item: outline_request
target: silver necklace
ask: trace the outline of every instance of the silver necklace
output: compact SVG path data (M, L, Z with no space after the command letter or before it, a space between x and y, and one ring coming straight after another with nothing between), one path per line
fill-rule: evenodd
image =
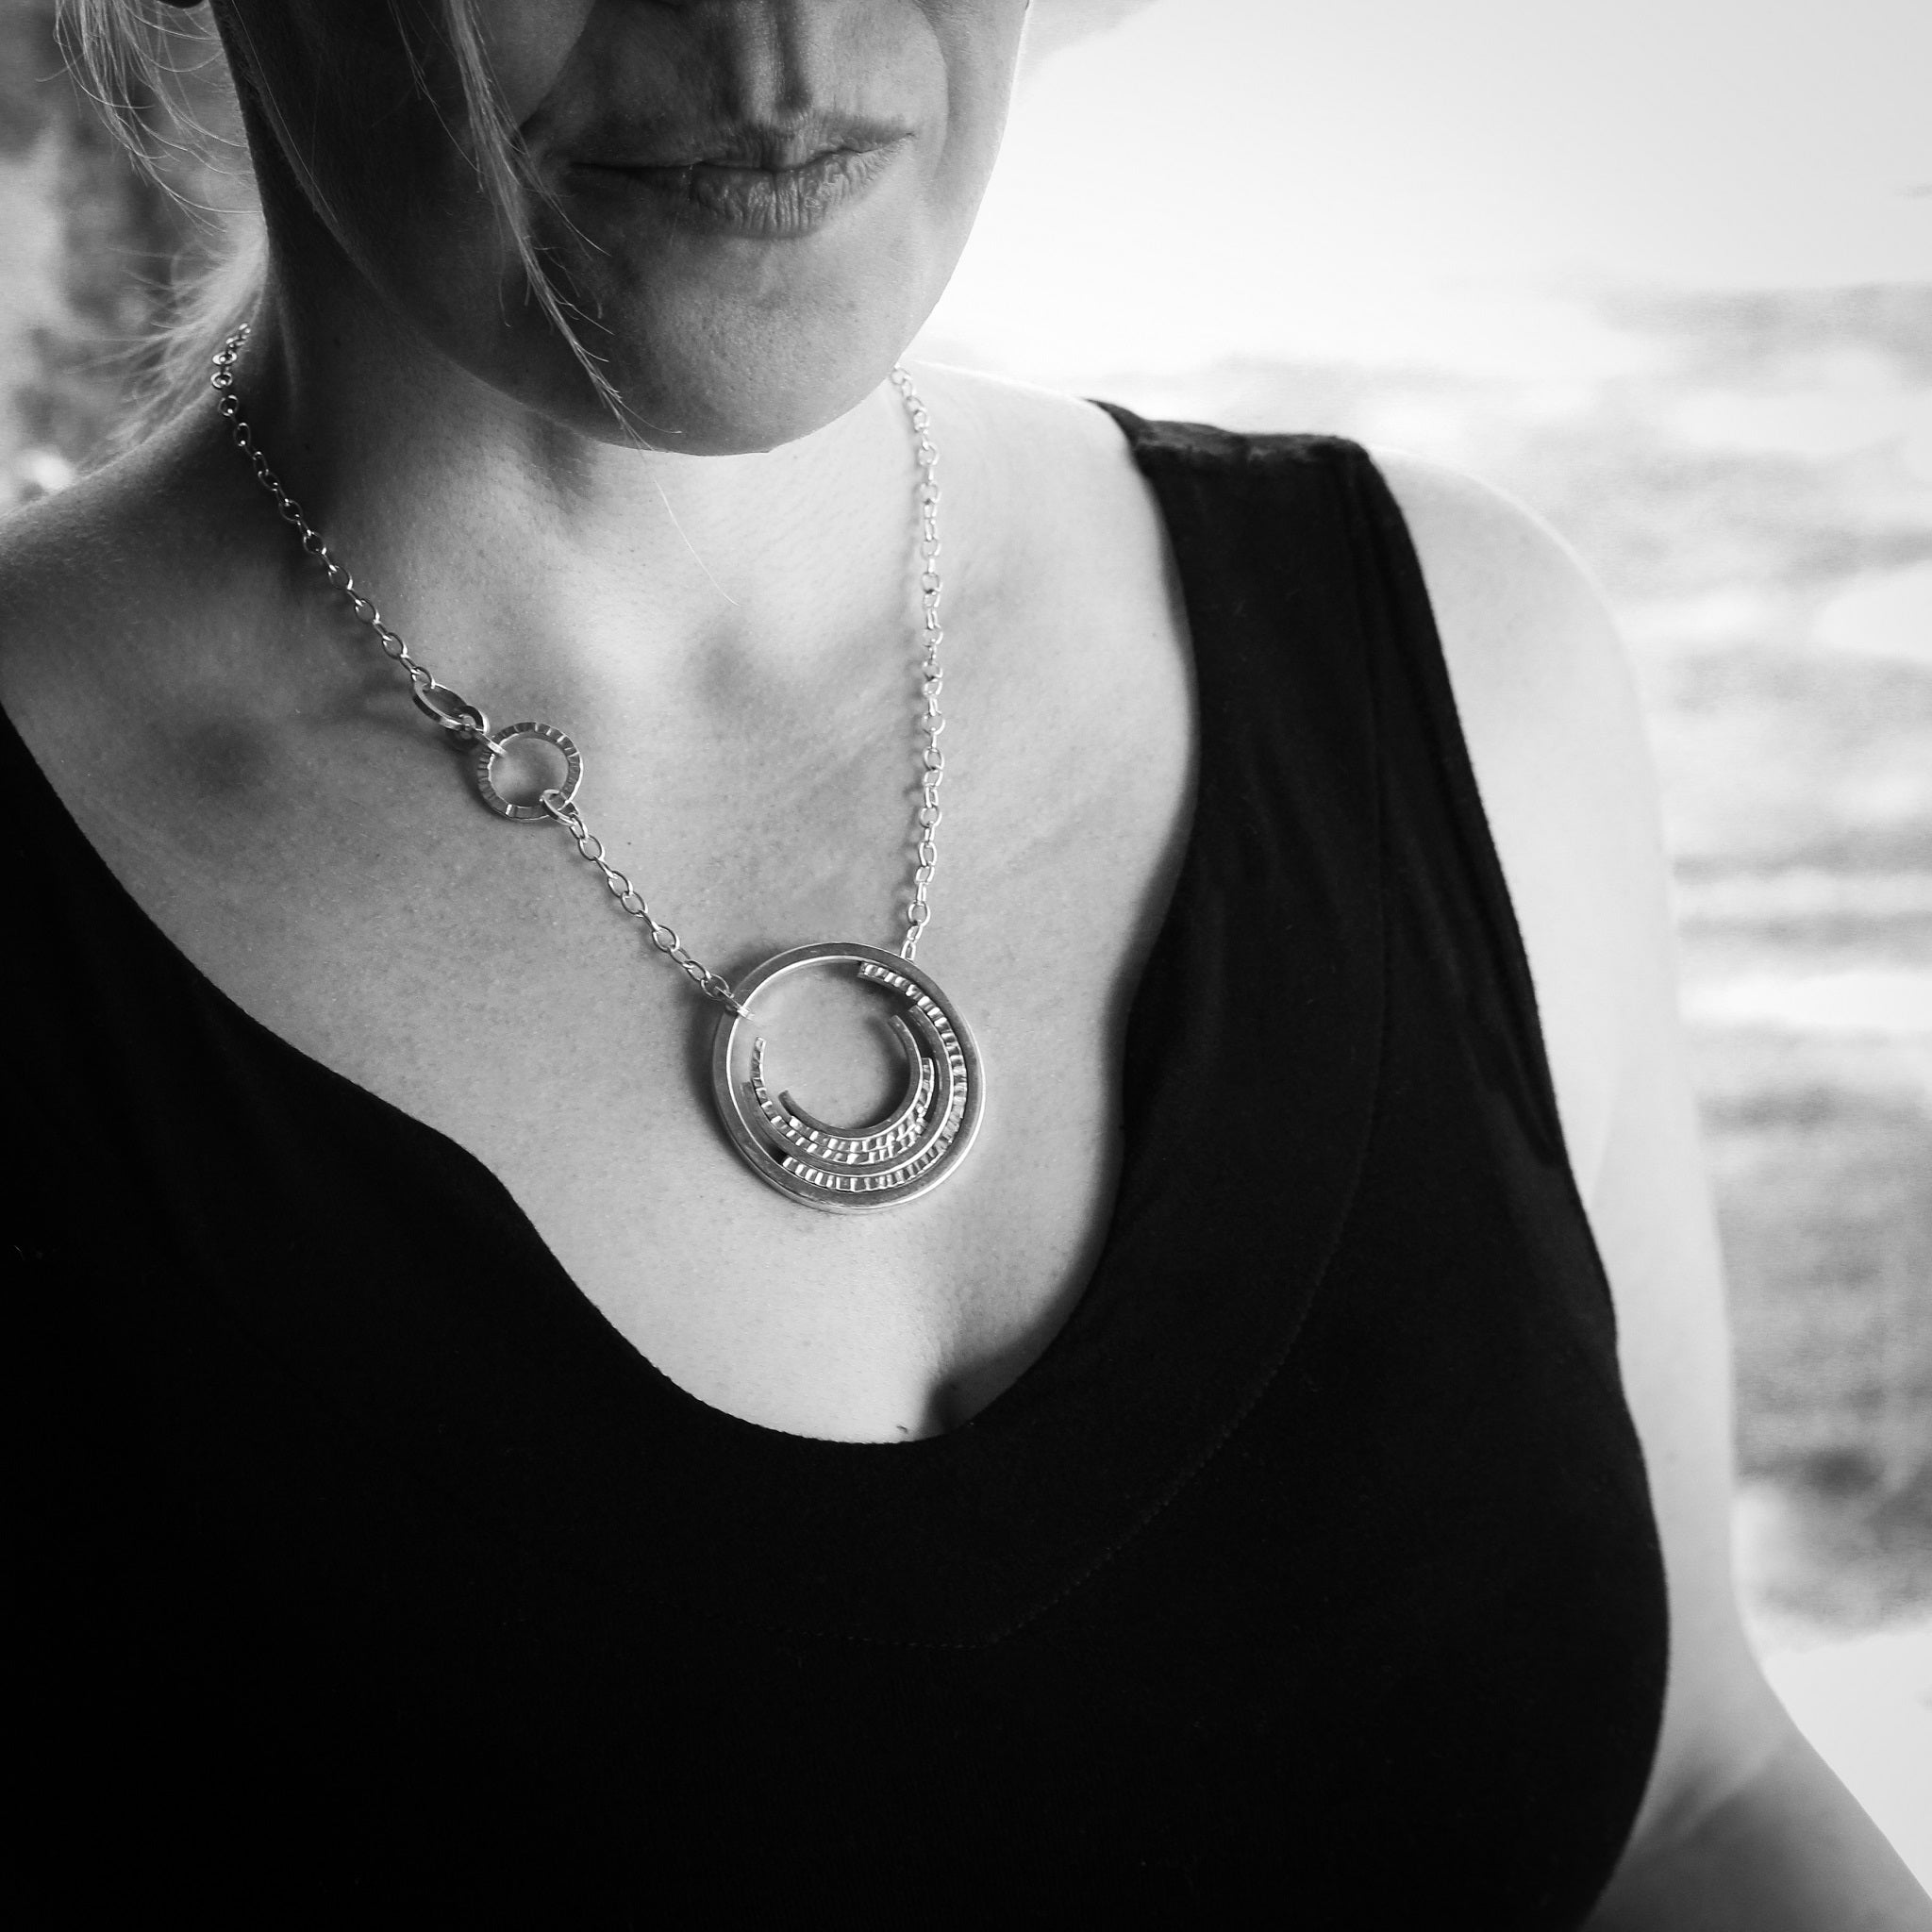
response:
M927 411L903 367L891 373L916 439L924 695L921 802L915 813L916 859L905 935L896 954L851 941L808 944L778 953L732 984L695 958L608 856L575 801L585 766L576 745L563 730L538 721L493 728L487 711L439 681L387 623L275 475L257 442L235 382L234 366L251 329L244 324L215 353L210 380L235 446L249 459L257 480L352 612L406 676L414 706L468 756L479 798L491 812L513 823L558 824L598 871L618 907L646 930L652 946L721 1008L712 1052L712 1094L727 1138L754 1174L795 1203L834 1212L863 1212L898 1205L930 1191L958 1167L975 1137L983 1108L984 1074L970 1028L931 975L914 963L917 946L930 917L928 890L936 866L944 758L937 741L943 727L938 461ZM887 1023L905 1059L905 1091L890 1114L865 1125L834 1126L817 1118L775 1084L751 1001L787 977L823 970L844 974L879 991L891 1008ZM552 782L522 797L498 767L516 756L545 761Z

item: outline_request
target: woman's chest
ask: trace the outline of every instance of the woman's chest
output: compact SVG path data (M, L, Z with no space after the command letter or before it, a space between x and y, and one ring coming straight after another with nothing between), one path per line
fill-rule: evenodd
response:
M431 728L377 688L353 706L315 670L305 704L212 717L190 651L201 629L182 622L179 697L160 651L143 701L110 709L63 675L23 728L93 845L192 965L281 1041L458 1143L496 1174L580 1291L653 1363L713 1406L803 1434L887 1438L932 1431L984 1405L1045 1344L1084 1283L1110 1210L1124 1011L1172 886L1191 797L1192 710L1186 625L1152 499L1108 427L1037 505L970 488L954 523L972 567L953 574L941 824L923 828L917 652L892 654L869 627L814 680L782 660L695 716L639 685L627 708L581 700L558 712L587 763L577 801L611 860L704 965L731 981L786 948L840 940L897 951L918 862L934 859L919 959L975 1037L983 1062L983 1121L969 1155L931 1194L873 1214L821 1214L774 1193L742 1162L713 1109L710 1052L722 1010L673 968L559 827L493 817ZM891 1036L837 991L772 1015L770 1085L835 1127L864 1124L891 1104Z
M1003 912L1027 898L1024 875L988 904L984 931L962 911L956 933L922 947L921 961L974 1041L981 1118L970 1147L931 1192L858 1214L824 1211L775 1191L732 1139L712 1071L716 1043L733 1017L699 993L590 893L570 916L535 922L542 944L502 946L480 974L449 965L456 948L437 941L391 953L382 980L353 965L332 975L328 1005L354 1017L352 1044L332 1018L325 1062L473 1152L497 1176L574 1283L629 1343L681 1387L715 1407L798 1434L882 1440L936 1433L985 1406L1049 1340L1080 1292L1105 1228L1116 1175L1123 998L1143 934L1114 909L1091 905L1080 934L1048 925L1017 946ZM854 1135L891 1108L896 1046L878 1003L836 972L782 1005L753 1008L768 1091L785 1105ZM806 916L749 949L851 939L849 931ZM369 1018L398 998L420 1023L405 1030ZM569 929L577 920L608 922L602 934ZM309 1015L289 1014L294 1039Z
M984 1102L977 1137L944 1184L918 1199L860 1215L814 1211L764 1185L732 1142L715 1104L711 1056L725 1010L671 965L555 824L510 825L481 809L435 745L382 742L336 764L340 791L389 784L381 814L331 812L308 787L253 803L252 824L199 828L193 859L154 821L108 857L190 960L278 1038L458 1143L494 1173L574 1283L629 1343L684 1389L714 1407L797 1434L884 1440L939 1432L984 1406L1039 1354L1078 1297L1105 1231L1116 1178L1121 1052L1127 1005L1172 885L1190 801L1191 726L1180 639L1149 633L1145 671L1098 724L1058 678L978 683L986 702L951 735L946 809L919 960L976 1041ZM638 785L617 769L582 794L588 817L694 955L733 983L772 953L846 940L896 952L915 855L906 833L919 795L886 749L876 758L769 765L775 799L695 771ZM877 1003L835 980L758 1007L769 1088L836 1128L856 1128L891 1108L904 1062ZM680 790L700 803L681 811L662 802Z

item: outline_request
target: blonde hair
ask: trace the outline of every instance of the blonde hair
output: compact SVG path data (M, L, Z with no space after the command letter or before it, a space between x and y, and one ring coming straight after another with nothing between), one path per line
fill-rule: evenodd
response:
M124 444L142 440L199 397L212 349L259 305L267 265L265 235L241 143L234 81L208 10L190 13L162 0L56 0L58 33L71 67L137 169L194 216L208 242L199 258L176 260L166 318L144 359L148 367ZM620 399L577 330L581 317L560 293L531 239L530 204L546 199L492 76L469 0L438 0L441 29L461 91L461 122L448 130L518 255L528 289L612 414L624 421ZM307 191L326 215L325 192L272 101L260 100ZM244 205L222 208L183 192L183 175L219 183ZM428 92L419 56L405 31L398 0L388 0L420 88Z

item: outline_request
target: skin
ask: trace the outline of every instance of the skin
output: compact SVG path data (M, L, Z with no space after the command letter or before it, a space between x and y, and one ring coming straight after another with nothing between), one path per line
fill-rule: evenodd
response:
M468 1147L501 1177L588 1298L666 1374L711 1405L792 1433L884 1441L955 1425L1007 1388L1063 1322L1089 1273L1115 1185L1122 1023L1186 836L1194 748L1187 640L1158 516L1115 430L1087 406L955 373L920 371L943 439L952 769L932 934L920 952L996 1049L1000 1104L960 1176L896 1216L808 1216L749 1184L705 1121L700 1064L710 1018L678 976L657 968L554 839L480 814L368 642L329 606L207 408L8 527L0 547L0 699L92 843L172 941L242 1007L291 1043ZM409 5L432 102L419 94L381 0L232 0L220 18L246 93L274 267L241 379L262 441L307 509L443 681L511 715L560 723L587 751L586 812L703 958L730 974L808 934L889 939L908 817L908 432L883 377L951 272L992 160L1023 17L1019 0L485 0L478 16L503 94L552 196L538 231L621 404L615 414L525 291L521 257L445 133L456 80ZM1391 459L1436 604L1459 709L1531 960L1572 1158L1618 1301L1626 1386L1648 1459L1672 1588L1673 1674L1657 1763L1629 1852L1594 1922L1603 1927L1927 1927L1932 1911L1874 1829L1793 1731L1748 1657L1726 1572L1729 1416L1720 1274L1677 1031L1654 793L1634 698L1602 605L1567 552L1520 510L1462 479ZM710 101L777 119L803 98L833 98L908 129L886 175L824 229L778 242L699 232L573 173L612 101L651 124ZM803 1087L834 1118L872 1106L885 1078L835 1008Z
M490 62L545 196L534 207L534 238L621 404L616 415L526 290L524 265L443 124L461 118L461 94L425 0L407 0L401 10L436 102L425 103L398 49L389 0L343 0L333 8L234 6L218 14L238 74L276 248L279 292L303 325L279 333L288 354L323 355L328 316L348 304L364 329L371 292L408 316L382 347L409 365L466 370L516 417L541 416L580 446L634 442L701 456L770 449L828 424L868 396L936 300L964 242L998 145L1024 9L1023 0L923 0L916 5L839 0L771 8L556 0L475 9ZM875 120L907 135L874 191L807 246L780 248L650 218L588 164L677 143L675 130L739 112L782 121L808 99L815 109ZM291 373L295 389L347 387L343 375L306 366Z

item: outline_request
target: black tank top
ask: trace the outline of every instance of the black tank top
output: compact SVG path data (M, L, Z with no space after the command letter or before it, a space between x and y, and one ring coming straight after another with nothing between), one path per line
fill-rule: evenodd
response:
M21 1657L40 1715L10 1754L39 1786L29 1835L82 1923L111 1907L178 1904L207 1923L723 1924L1262 1923L1330 1927L1575 1926L1618 1858L1650 1768L1666 1663L1666 1606L1644 1470L1620 1386L1608 1291L1566 1159L1524 955L1467 760L1420 573L1396 506L1362 451L1333 439L1239 436L1117 415L1165 512L1197 654L1202 739L1197 812L1174 895L1131 1012L1124 1075L1125 1164L1102 1258L1064 1329L1017 1383L957 1433L897 1446L796 1439L711 1410L653 1370L576 1291L501 1184L471 1154L273 1037L204 979L127 899L6 730L9 903L29 916L8 948L5 1058L19 1147L8 1223L32 1431L17 1459L34 1511Z

